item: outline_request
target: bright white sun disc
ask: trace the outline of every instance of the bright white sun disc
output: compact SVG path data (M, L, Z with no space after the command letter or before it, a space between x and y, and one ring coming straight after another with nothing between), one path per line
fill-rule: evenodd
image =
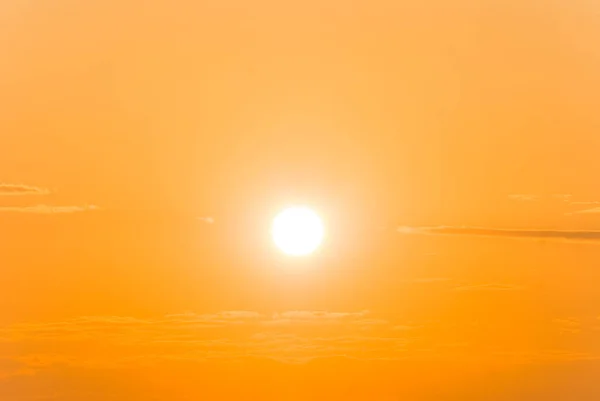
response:
M298 206L288 208L279 213L274 219L272 227L272 232L273 241L280 250L289 255L294 256L300 256L309 254L315 251L322 242L324 238L325 232L321 218L314 211L307 207Z

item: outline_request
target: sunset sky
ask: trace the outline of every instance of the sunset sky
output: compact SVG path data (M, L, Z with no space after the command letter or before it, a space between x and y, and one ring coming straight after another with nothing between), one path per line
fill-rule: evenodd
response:
M600 91L600 7L590 0L380 0L362 1L186 0L3 0L0 5L0 393L1 401L439 401L584 401L600 399ZM286 255L276 248L270 235L271 220L286 206L309 205L323 220L327 237L315 253L300 257Z

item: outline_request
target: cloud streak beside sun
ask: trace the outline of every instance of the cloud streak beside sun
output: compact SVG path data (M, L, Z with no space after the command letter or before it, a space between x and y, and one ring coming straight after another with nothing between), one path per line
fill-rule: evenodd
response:
M44 188L22 184L18 184L0 183L0 196L13 196L36 195L46 195L50 194L50 190Z
M20 205L0 206L0 213L11 213L48 214L63 214L76 213L99 210L98 206L89 204L83 205L55 206L44 204L36 205ZM37 196L50 195L51 191L46 188L23 184L0 183L0 197L7 196L7 197L22 196Z
M39 205L33 206L0 206L0 213L21 213L44 214L54 214L77 213L82 212L99 210L100 208L94 205L74 206L61 206Z
M555 240L588 241L600 241L600 231L590 230L555 230L533 229L511 229L459 226L427 226L419 227L401 226L397 228L398 233L407 234L436 235L455 235L485 237L500 237L520 239Z

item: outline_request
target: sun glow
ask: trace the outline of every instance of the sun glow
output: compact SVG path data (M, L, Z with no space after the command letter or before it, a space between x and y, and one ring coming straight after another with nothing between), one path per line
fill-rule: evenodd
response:
M289 255L294 256L298 256L307 255L315 251L323 241L325 235L325 231L323 223L321 219L314 211L307 207L301 206L290 207L280 212L274 219L271 232L274 243L280 250Z

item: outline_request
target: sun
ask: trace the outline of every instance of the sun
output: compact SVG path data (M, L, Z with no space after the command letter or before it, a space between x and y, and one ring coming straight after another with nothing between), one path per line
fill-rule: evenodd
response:
M271 232L274 243L282 252L291 256L300 256L307 255L315 251L322 244L325 234L325 230L322 220L316 212L309 208L304 206L295 206L287 208L282 211L274 218Z

